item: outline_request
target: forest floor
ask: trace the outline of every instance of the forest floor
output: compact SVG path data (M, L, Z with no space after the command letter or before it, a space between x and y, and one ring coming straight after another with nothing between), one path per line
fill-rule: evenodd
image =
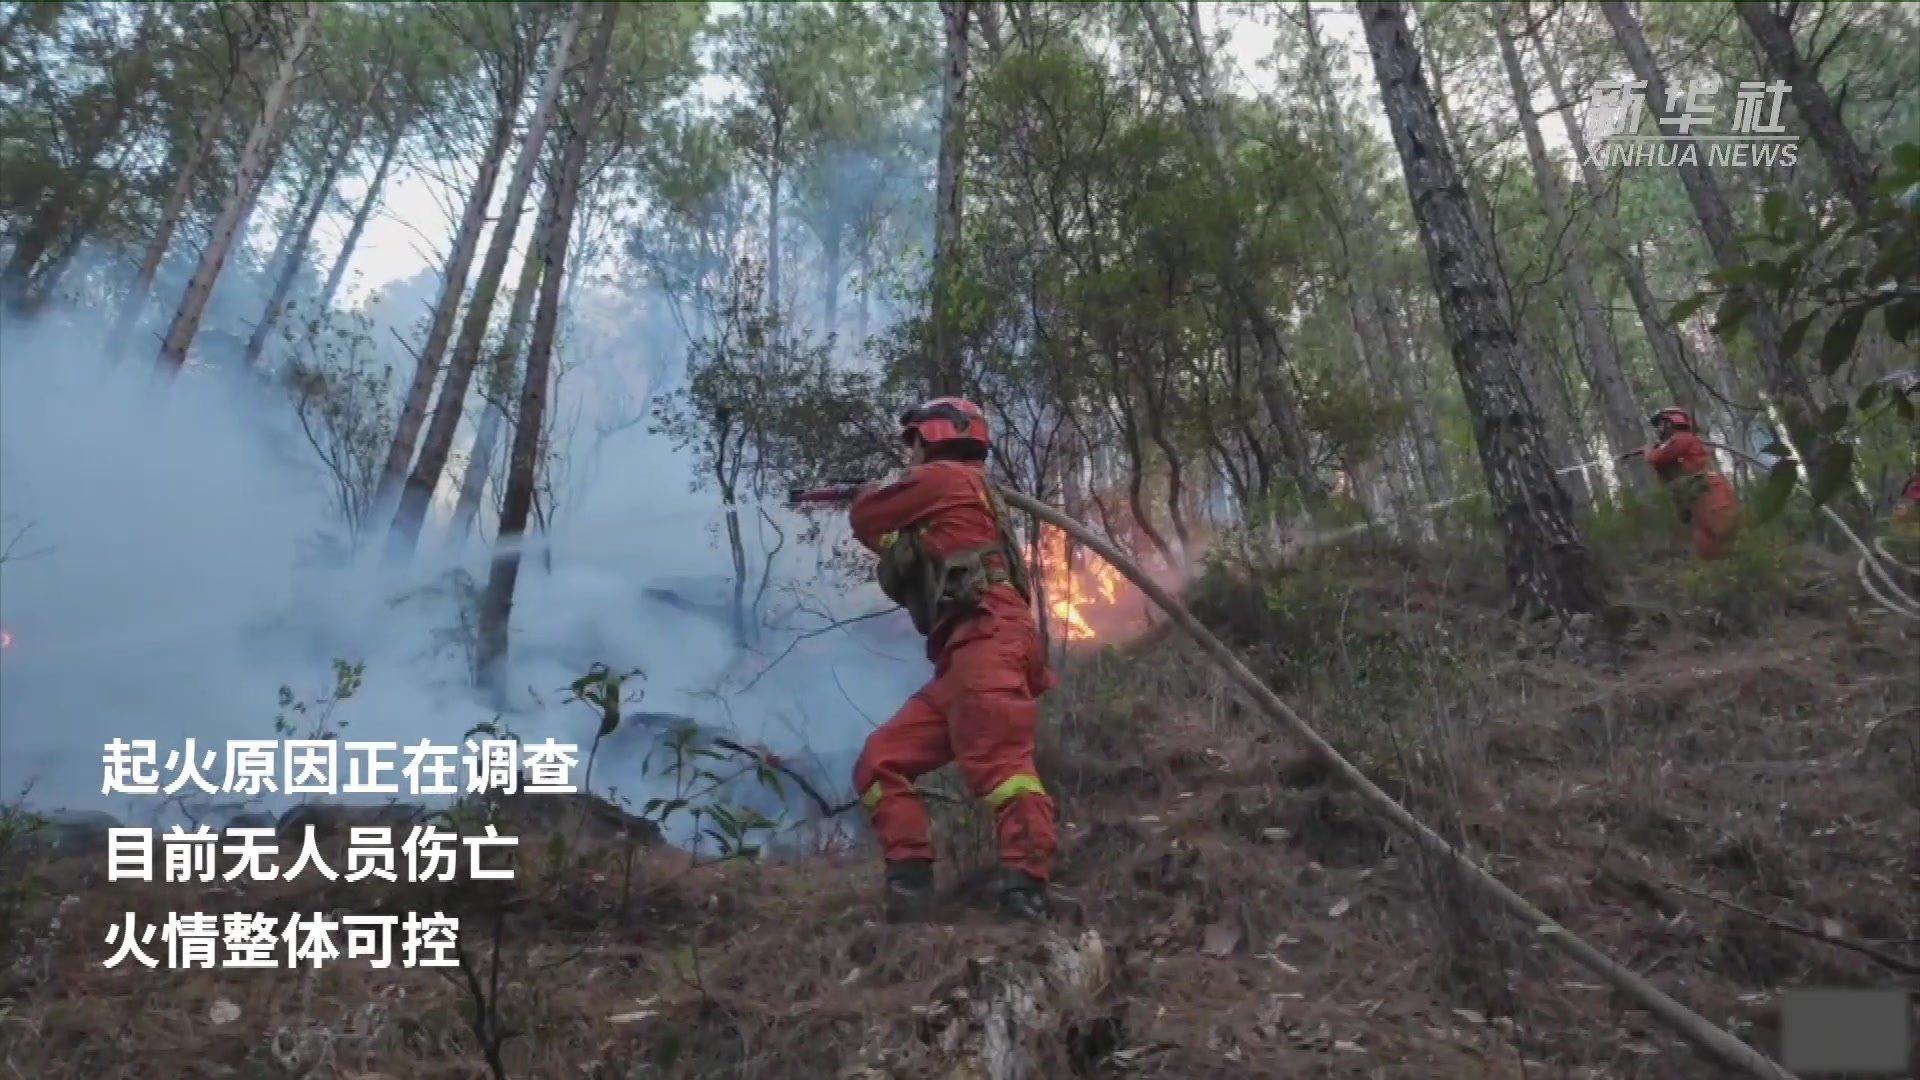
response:
M34 891L11 905L15 956L0 978L0 1068L8 1078L327 1077L397 1080L494 1075L482 1046L496 1044L499 1074L514 1077L1509 1077L1660 1078L1723 1075L1719 1068L1593 975L1566 962L1427 859L1249 710L1181 642L1159 636L1069 660L1048 709L1041 766L1063 821L1053 928L1002 927L975 910L987 839L976 818L936 807L951 902L934 923L897 928L873 919L880 868L872 854L700 865L670 848L581 844L531 872L545 846L535 830L522 838L521 897L494 920L469 916L471 971L375 970L355 962L293 973L103 969L105 930L127 910L482 910L484 896L371 891L105 886L98 856L33 866ZM1753 541L1751 555L1699 568L1665 544L1613 551L1615 605L1573 637L1505 621L1497 560L1384 547L1315 554L1304 564L1214 573L1189 590L1194 609L1376 782L1565 926L1760 1050L1778 1053L1779 993L1790 986L1920 986L1844 941L1920 965L1920 631L1859 605L1849 568L1802 547Z

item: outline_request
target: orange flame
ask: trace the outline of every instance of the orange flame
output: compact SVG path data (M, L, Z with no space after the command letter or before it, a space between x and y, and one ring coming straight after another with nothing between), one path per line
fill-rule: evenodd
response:
M1038 572L1051 618L1066 641L1090 641L1101 637L1093 623L1104 613L1112 611L1120 603L1123 579L1119 573L1090 552L1083 552L1069 565L1067 536L1051 526L1042 526Z

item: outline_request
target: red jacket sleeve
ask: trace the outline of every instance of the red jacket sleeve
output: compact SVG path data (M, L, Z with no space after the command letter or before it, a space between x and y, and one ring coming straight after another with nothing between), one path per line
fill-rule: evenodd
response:
M884 538L922 520L934 510L941 498L943 486L935 474L923 468L912 467L891 480L862 488L852 501L849 512L851 526L856 540L870 551L882 551Z
M1658 468L1683 462L1689 457L1689 451L1699 448L1700 456L1704 457L1704 449L1692 433L1679 430L1664 442L1648 450L1644 458L1649 465Z

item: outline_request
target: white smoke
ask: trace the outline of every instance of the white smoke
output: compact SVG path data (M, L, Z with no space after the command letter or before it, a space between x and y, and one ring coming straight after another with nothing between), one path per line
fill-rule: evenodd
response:
M396 578L367 556L348 566L304 565L300 553L314 536L334 530L326 479L303 441L283 395L246 379L192 367L157 395L155 370L144 354L114 367L101 361L89 331L102 321L83 318L0 324L0 546L25 525L30 530L0 570L0 617L14 641L0 656L0 789L9 801L30 784L32 806L106 810L128 820L148 820L156 807L101 795L103 744L115 738L158 740L163 755L191 736L203 751L235 738L272 738L280 686L310 701L332 686L332 660L364 662L364 686L334 714L347 737L456 743L478 722L501 720L522 738L590 742L597 719L581 705L563 706L564 688L595 662L645 672L643 710L678 713L790 753L802 747L841 760L926 674L917 639L871 622L805 639L748 692L710 692L739 657L726 620L647 598L647 587L667 587L695 609L724 597L730 561L715 541L716 498L691 491L686 463L641 424L597 440L594 465L525 562L513 615L515 710L503 718L473 689L449 572L460 568L484 584L488 551L475 541L451 545L430 526L415 562ZM883 606L875 590L843 597L816 581L816 551L790 540L777 565L772 614L796 588L843 615ZM638 800L649 791L629 742L595 762L594 785ZM758 650L777 656L793 633L768 632ZM258 808L275 813L289 804L266 798ZM790 538L800 523L781 518Z

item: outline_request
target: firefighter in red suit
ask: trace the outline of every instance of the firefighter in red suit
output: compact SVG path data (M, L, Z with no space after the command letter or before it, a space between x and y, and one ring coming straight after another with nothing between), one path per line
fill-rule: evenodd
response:
M1674 499L1683 523L1690 525L1693 551L1700 560L1716 560L1727 554L1738 532L1738 500L1726 478L1712 470L1708 449L1695 432L1689 412L1673 406L1657 412L1651 419L1661 441L1645 449L1645 458Z
M1916 470L1907 483L1892 515L1892 520L1896 531L1920 537L1920 470Z
M999 894L1003 914L1024 921L1047 917L1047 883L1056 842L1054 808L1036 773L1034 759L1037 698L1054 684L1032 609L1026 573L1004 503L987 482L988 430L984 414L972 402L950 397L933 399L902 414L900 428L911 453L910 466L887 480L860 488L850 504L851 529L859 542L880 556L881 589L906 608L926 641L934 677L869 737L854 767L854 785L869 813L886 860L885 909L889 922L923 918L934 899L933 855L927 813L913 786L917 777L955 761L971 793L992 808L1002 873Z

